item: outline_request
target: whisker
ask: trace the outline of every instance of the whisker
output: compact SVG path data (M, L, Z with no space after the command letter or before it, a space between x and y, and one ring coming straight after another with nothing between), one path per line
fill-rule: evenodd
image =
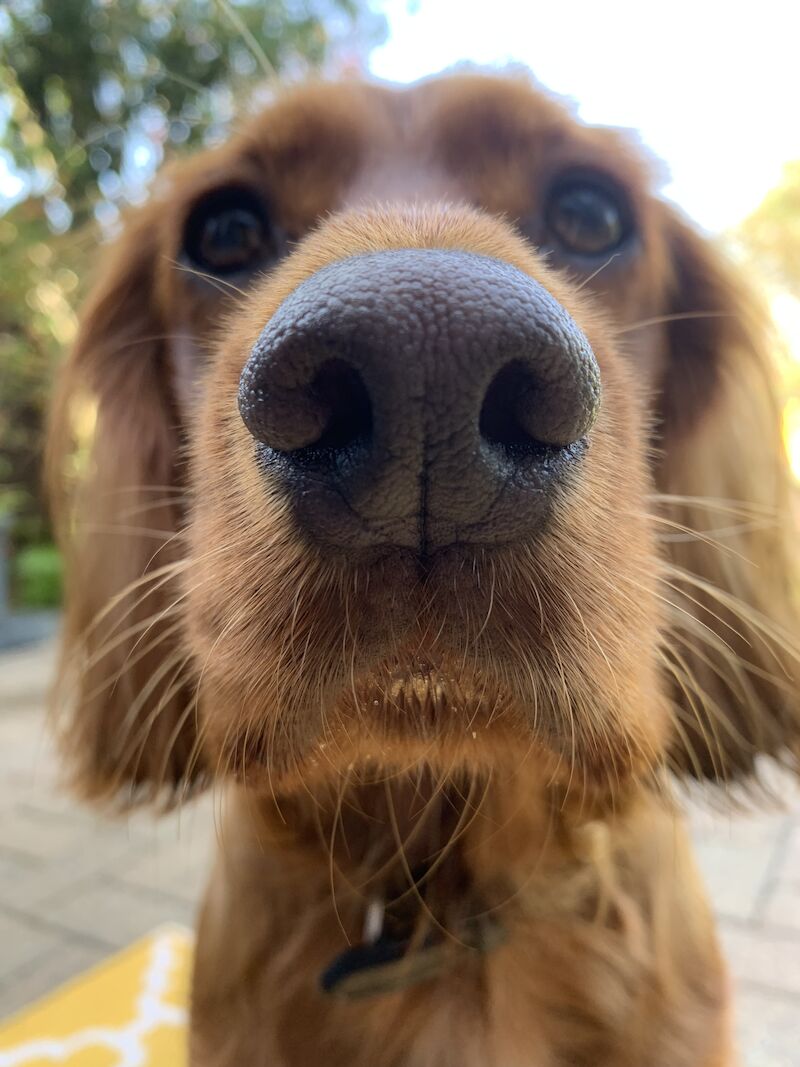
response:
M179 261L165 256L164 258L168 263L179 271L199 278L210 283L215 288L221 292L232 291L244 299L248 295L246 291L227 280L222 278L199 270Z
M601 265L592 272L588 277L584 279L576 286L576 290L579 291L586 287L616 259L620 256L620 252L615 252Z
M656 504L674 504L724 513L746 518L751 518L755 515L769 515L777 518L780 512L775 506L755 502L713 497L660 492L650 495L647 499Z
M706 311L684 312L658 316L642 320L616 330L618 337L643 328L667 323L690 320L728 318L736 317L732 312L714 311Z

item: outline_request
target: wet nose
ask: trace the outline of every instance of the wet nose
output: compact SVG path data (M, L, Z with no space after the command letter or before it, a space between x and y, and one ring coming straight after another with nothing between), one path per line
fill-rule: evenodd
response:
M452 544L493 545L519 542L543 523L555 494L565 488L583 452L600 400L600 376L590 343L564 308L540 283L510 264L477 254L443 249L409 249L362 254L325 266L298 286L273 315L253 348L240 378L239 408L266 472L282 484L306 533L323 546L347 551L399 546L427 556Z

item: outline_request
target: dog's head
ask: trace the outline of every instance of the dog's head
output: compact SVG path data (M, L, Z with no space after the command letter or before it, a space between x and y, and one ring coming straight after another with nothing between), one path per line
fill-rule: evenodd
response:
M697 775L725 780L794 741L797 722L795 628L786 524L787 480L762 322L713 249L653 194L650 168L630 139L612 130L588 128L524 80L462 75L397 90L347 83L290 91L228 144L169 171L108 257L64 375L51 434L51 464L62 473L76 401L88 395L97 413L93 445L81 483L67 501L72 538L65 664L70 715L63 733L87 793L105 796L129 785L140 794L223 770L286 794L316 778L381 773L415 765L489 773L533 756L553 779L605 788L671 763Z

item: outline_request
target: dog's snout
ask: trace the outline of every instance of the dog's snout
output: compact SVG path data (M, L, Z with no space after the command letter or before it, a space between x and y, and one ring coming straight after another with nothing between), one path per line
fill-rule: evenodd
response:
M599 371L589 342L567 312L542 285L510 264L472 253L439 249L410 249L361 254L329 265L308 278L279 306L254 347L241 375L239 401L243 420L256 441L261 460L285 485L303 526L316 541L346 549L397 546L426 554L455 543L496 544L516 542L536 528L546 513L552 491L568 477L596 415L600 396Z

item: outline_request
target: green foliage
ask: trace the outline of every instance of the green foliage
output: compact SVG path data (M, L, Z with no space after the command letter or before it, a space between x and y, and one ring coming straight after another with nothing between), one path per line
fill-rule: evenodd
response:
M318 67L345 46L356 54L382 35L384 22L360 0L103 0L10 0L4 40L9 66L6 89L25 104L12 110L5 138L6 147L19 165L55 170L62 190L49 190L56 225L68 219L67 208L86 216L94 199L116 201L129 185L138 186L159 159L164 145L190 145L220 136L242 91L289 68L293 72Z
M779 285L800 297L800 160L786 164L780 184L768 193L759 207L739 227L737 235L751 256L759 260L769 277Z
M44 420L54 369L63 346L71 340L74 332L74 315L68 302L79 286L76 272L69 268L67 250L75 243L66 236L53 241L40 201L28 199L0 220L0 253L3 293L0 306L0 509L15 516L14 538L17 543L38 540L47 536L47 521L41 498L39 481ZM64 246L64 255L59 254L59 244Z
M12 594L15 604L20 607L31 608L49 608L57 606L60 602L62 589L62 569L60 556L56 548L50 544L25 546L16 554L11 576Z
M58 361L75 334L75 312L89 274L95 247L115 228L120 210L144 197L148 182L164 156L221 139L253 88L287 72L293 76L325 65L355 64L384 33L384 19L372 12L367 0L0 0L0 169L19 181L18 201L4 212L0 197L0 507L15 516L13 542L18 548L50 539L39 481L40 457L47 400Z
M760 280L769 295L778 326L783 332L783 341L778 350L785 404L784 414L785 430L796 473L800 478L800 335L797 328L797 307L800 300L800 160L786 164L779 184L768 192L756 210L739 225L733 235L742 253L746 267L752 276Z

